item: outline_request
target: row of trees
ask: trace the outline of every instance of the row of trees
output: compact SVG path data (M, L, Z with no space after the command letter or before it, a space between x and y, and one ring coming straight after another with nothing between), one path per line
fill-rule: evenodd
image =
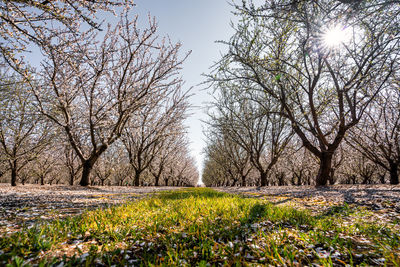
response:
M211 108L209 126L207 131L208 141L202 181L207 185L261 185L308 184L325 185L329 182L354 183L386 182L384 173L388 173L390 184L399 184L400 144L400 85L399 81L400 23L400 7L398 1L338 1L334 0L314 1L299 1L280 0L266 2L259 7L250 1L235 6L235 14L241 19L234 27L235 33L229 41L223 43L228 46L228 51L216 65L214 70L208 77L215 89L216 96Z
M1 73L0 150L1 172L3 177L9 173L12 186L16 185L18 177L24 183L30 178L42 182L68 182L72 184L80 176L79 184L85 186L92 184L131 184L137 186L145 184L196 185L198 177L194 161L190 156L183 123L188 113L188 92L182 89L183 84L179 72L186 56L179 56L180 44L175 44L166 38L157 37L157 24L151 17L145 30L138 27L138 18L130 15L130 3L114 1L83 1L61 3L57 0L54 4L47 1L5 1L1 6L12 18L1 16L5 23L2 29L2 47L3 65ZM106 32L99 35L100 26L92 17L99 9L106 13L114 7L124 7L120 14L121 20L114 26L108 25ZM29 43L38 45L44 58L39 69L30 68L25 60L18 60L18 53L25 50L21 45ZM53 21L50 28L44 23L35 24L39 19ZM90 26L87 31L80 30L82 20ZM30 9L39 11L30 16L25 12Z

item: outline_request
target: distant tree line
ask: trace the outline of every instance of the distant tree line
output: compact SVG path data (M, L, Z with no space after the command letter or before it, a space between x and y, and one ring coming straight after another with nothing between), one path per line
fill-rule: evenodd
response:
M322 186L335 183L356 184L386 183L399 184L400 144L400 6L398 1L354 1L318 0L302 1L276 0L257 5L248 0L236 5L234 13L240 21L233 25L235 32L231 39L222 43L227 46L227 51L217 63L208 78L214 89L214 100L209 109L208 127L206 131L208 143L205 153L202 181L208 186L283 185L313 185ZM347 36L342 41L340 36L329 36L330 44L325 37L333 29Z
M180 70L187 55L180 56L181 43L174 44L167 38L158 38L156 21L149 16L148 28L139 29L137 19L130 14L131 1L83 1L1 1L0 8L2 25L0 29L0 46L2 55L0 74L0 180L10 182L14 186L18 183L56 184L61 183L87 185L152 185L193 186L197 184L198 176L195 163L188 150L187 132L183 124L190 107L188 102L189 92L184 90ZM95 15L99 12L118 12L120 20L115 26L98 24ZM44 59L37 69L31 68L23 56L29 56L29 47L39 47Z

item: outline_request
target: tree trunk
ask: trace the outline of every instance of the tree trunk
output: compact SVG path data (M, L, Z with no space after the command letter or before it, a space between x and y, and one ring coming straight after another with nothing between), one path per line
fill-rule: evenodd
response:
M165 180L165 186L168 186L168 183L169 179L167 177Z
M330 185L334 185L335 183L334 175L335 173L335 169L333 168L332 167L329 178L329 183Z
M17 160L14 160L11 165L11 184L12 186L16 186L17 184L16 185L17 177Z
M330 178L332 166L332 161L333 153L325 152L323 152L320 158L320 166L318 174L316 180L316 186L326 186L328 181Z
M356 184L357 183L356 179L357 181L357 176L355 175L351 175L351 180L352 184Z
M82 174L80 184L82 186L88 186L90 182L90 174L93 167L93 162L92 164L91 160L86 160L82 165Z
M398 169L398 165L395 163L390 163L390 184L396 185L399 184Z
M90 157L90 158L82 162L82 174L80 184L82 186L88 186L90 181L90 174L93 167L97 161L98 159L107 148L108 146L104 144L99 148L100 149L96 152L93 152Z
M159 186L159 179L160 177L159 176L155 176L155 186Z
M40 179L42 187L44 184L44 175L40 175Z
M242 186L245 187L246 185L246 176L244 175L242 175L241 179L242 177Z
M231 184L231 187L234 187L236 185L237 181L238 180L233 180Z
M301 186L302 184L302 176L303 176L301 171L299 175L295 175L297 176L297 186Z
M266 186L267 184L267 172L261 172L261 186Z
M137 171L135 171L134 184L134 186L140 186L140 180L141 172Z
M381 184L385 184L385 178L386 174L385 173L381 175L379 175L380 182Z
M70 173L70 178L69 183L72 187L74 183L74 177L75 179L74 174Z

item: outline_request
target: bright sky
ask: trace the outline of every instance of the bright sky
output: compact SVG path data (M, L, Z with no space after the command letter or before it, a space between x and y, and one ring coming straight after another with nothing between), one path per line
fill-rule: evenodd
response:
M203 0L199 1L191 0L136 0L136 7L133 12L142 17L146 16L150 12L151 15L156 17L159 23L159 29L161 34L168 34L173 41L179 41L183 44L183 48L182 52L192 50L192 53L187 60L182 71L183 77L186 82L185 86L188 88L194 86L193 93L196 93L191 99L191 103L197 107L193 109L193 114L187 121L189 132L190 146L192 154L196 160L200 172L201 170L203 157L201 153L205 145L202 129L204 126L201 120L207 119L204 108L206 103L211 101L210 91L201 90L206 86L196 86L205 80L201 73L208 73L213 63L219 59L220 53L224 51L225 47L223 45L215 43L216 40L228 40L233 32L230 26L230 21L234 16L231 14L232 8L227 0Z

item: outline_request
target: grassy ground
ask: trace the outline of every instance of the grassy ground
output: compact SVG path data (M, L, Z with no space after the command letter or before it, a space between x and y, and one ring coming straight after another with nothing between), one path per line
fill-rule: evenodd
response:
M316 264L325 266L336 265L377 265L400 266L400 233L397 219L383 222L369 220L371 211L365 208L347 205L333 206L319 214L287 205L277 205L261 198L253 198L219 192L208 189L189 189L158 193L145 199L110 208L88 211L79 216L47 222L43 222L10 235L0 236L0 265L23 266L31 264L69 266L81 265L85 266L136 265L141 266L164 265L183 266L244 265L255 266L264 264L298 266Z

